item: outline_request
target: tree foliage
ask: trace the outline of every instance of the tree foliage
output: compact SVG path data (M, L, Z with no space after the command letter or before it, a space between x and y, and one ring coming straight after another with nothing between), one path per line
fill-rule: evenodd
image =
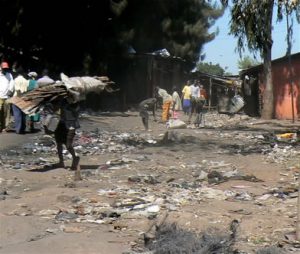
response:
M30 66L44 66L62 71L79 71L83 68L93 72L97 71L105 72L107 64L110 59L119 59L131 45L137 52L143 53L165 48L173 55L180 57L193 62L197 61L203 44L213 39L216 33L209 33L209 28L213 25L215 20L223 14L223 9L217 7L213 1L195 0L115 0L88 0L68 1L48 0L38 1L18 0L14 1L2 0L0 6L3 11L0 18L0 53L3 59L16 60Z
M223 76L225 72L225 70L218 64L212 64L211 62L209 63L198 63L197 66L197 71L204 73L210 74L213 75Z
M207 31L214 23L215 19L221 16L224 10L218 8L214 5L210 5L207 1L191 0L187 0L183 1L179 0L146 0L142 1L138 0L122 0L129 3L119 17L117 26L122 29L119 32L125 43L129 44L139 52L150 52L162 48L166 48L171 54L193 62L197 62L203 44L212 40L216 34L210 33Z
M261 53L271 47L273 42L272 37L272 21L274 6L277 6L277 20L281 22L285 14L291 15L294 13L297 21L300 22L300 1L298 0L232 0L233 5L231 11L232 16L230 26L231 33L238 38L238 49L241 53L246 47L251 51ZM226 0L222 2L228 4Z
M242 58L238 61L238 68L241 69L246 69L260 64L260 62L254 59L249 56L246 56Z
M1 50L4 55L3 57L11 61L15 60L34 67L45 66L52 69L71 70L76 71L78 67L80 68L84 59L87 55L91 55L96 61L104 58L115 46L110 44L112 36L112 31L109 18L113 16L110 6L110 0L104 0L100 1L92 0L85 1L81 0L71 2L67 1L50 0L40 1L29 1L23 0L13 1L3 0L0 4L1 9L6 10L1 16L0 25L1 33L0 38ZM101 47L101 53L96 49Z

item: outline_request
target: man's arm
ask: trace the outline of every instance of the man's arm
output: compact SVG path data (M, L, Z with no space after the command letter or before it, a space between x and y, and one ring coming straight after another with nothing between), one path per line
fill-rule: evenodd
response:
M9 73L8 76L9 74L9 87L8 91L9 95L8 96L10 97L14 94L15 90L15 82L13 78L12 74Z
M181 98L180 96L181 101L183 101L185 93L186 93L186 87L184 87L181 92Z

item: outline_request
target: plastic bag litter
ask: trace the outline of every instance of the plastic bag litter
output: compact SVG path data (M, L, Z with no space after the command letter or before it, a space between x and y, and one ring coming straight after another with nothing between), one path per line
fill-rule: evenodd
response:
M153 55L159 55L163 57L170 57L171 56L167 49L163 48L165 49L162 49L152 52Z
M187 128L187 127L186 123L179 119L170 119L167 123L167 128L172 129L180 129Z
M44 128L46 134L53 134L55 131L59 123L60 118L59 115L55 114L49 114L45 116L46 117L42 119L42 124Z
M296 140L297 138L297 133L285 133L281 134L277 134L276 136L278 141L279 140L285 140L292 139Z

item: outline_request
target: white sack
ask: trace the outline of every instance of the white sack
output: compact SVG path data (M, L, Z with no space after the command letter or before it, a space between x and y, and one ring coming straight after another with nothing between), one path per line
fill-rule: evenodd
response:
M100 93L104 90L107 85L107 84L95 78L86 76L82 77L69 77L67 76L63 73L61 73L61 79L64 84L68 90L73 96L74 100L78 101L85 100L88 93L94 92L96 93Z

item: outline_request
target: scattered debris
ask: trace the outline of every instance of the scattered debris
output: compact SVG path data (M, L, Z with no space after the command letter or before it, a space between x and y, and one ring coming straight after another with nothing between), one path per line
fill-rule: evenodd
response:
M56 201L63 204L62 207L54 206L42 210L23 205L12 211L7 212L8 216L38 216L59 225L59 229L47 229L46 233L31 237L29 241L36 241L50 234L61 233L78 233L85 232L87 228L104 224L110 227L113 232L125 232L129 234L143 235L147 251L137 252L136 244L132 244L135 253L180 253L194 248L196 253L212 253L207 250L217 253L237 253L233 245L233 239L231 233L208 232L197 234L193 232L193 226L186 231L176 225L164 224L167 217L176 220L178 214L190 217L186 225L189 226L204 214L210 217L212 224L225 223L225 218L232 218L236 216L247 220L259 213L273 212L294 219L294 203L297 196L297 182L299 175L299 168L292 159L299 157L299 143L280 136L281 141L276 134L265 131L251 131L241 124L247 122L250 126L253 119L242 115L229 116L221 116L214 122L209 123L208 118L213 119L214 115L208 113L206 117L207 127L204 129L196 129L168 130L159 135L148 133L123 132L96 128L91 131L78 131L75 142L75 151L87 161L101 157L101 162L93 165L82 165L75 180L67 171L59 186L61 188L74 188L70 192L77 192L81 186L98 186L93 191L57 196ZM13 172L17 175L24 170L32 170L30 173L50 170L50 165L56 161L56 146L52 136L40 134L20 148L10 148L1 152L0 160L1 170ZM236 160L222 160L231 156L243 160L244 156L254 154L260 155L264 163L276 163L282 167L280 171L280 181L274 182L274 186L266 186L265 182L253 174L245 174L243 166L237 166ZM21 179L16 177L11 179L0 178L0 201L18 198L25 192L30 193L35 187L24 183ZM217 201L234 205L221 216L209 212L209 206ZM255 245L256 249L263 244L273 244L272 237L261 238L255 236L244 236L242 240ZM197 157L189 158L189 152L195 149L200 155L203 150L208 156L204 160ZM279 248L270 247L259 250L259 254L272 253L281 253ZM169 157L168 164L154 153L158 151ZM200 204L208 210L193 211L193 207ZM258 209L249 210L244 207L249 204ZM69 158L68 152L64 150L64 155ZM77 179L84 179L80 182L73 182ZM226 155L221 160L219 155ZM131 226L138 224L138 229ZM247 181L247 183L233 181ZM259 227L257 234L261 233ZM267 239L264 243L261 239ZM292 245L291 241L287 244Z

